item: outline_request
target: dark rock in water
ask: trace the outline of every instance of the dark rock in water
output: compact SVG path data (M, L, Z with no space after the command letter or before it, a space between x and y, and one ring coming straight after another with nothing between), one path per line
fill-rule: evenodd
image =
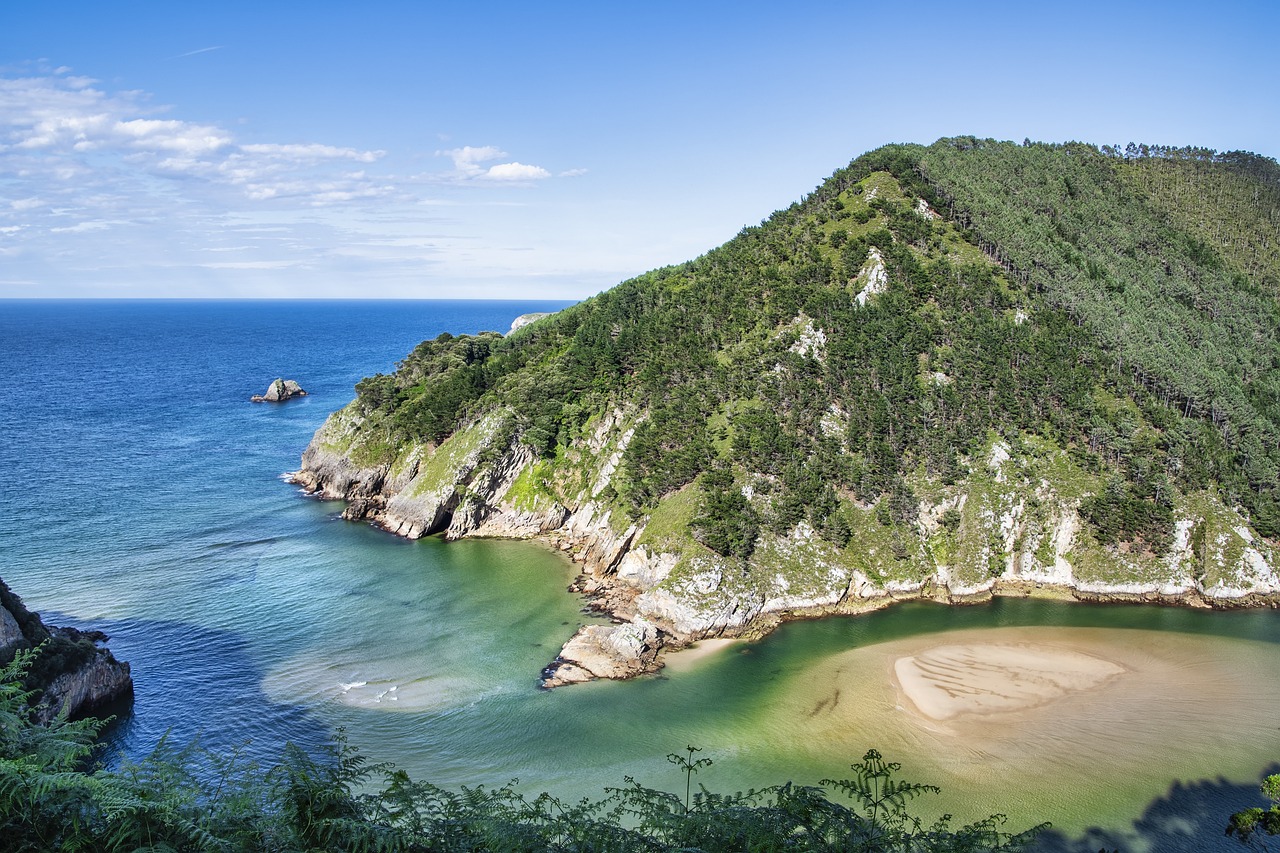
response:
M36 720L47 723L65 710L69 716L85 716L104 706L133 695L133 684L128 663L117 661L110 651L97 645L108 640L106 633L94 630L85 631L46 625L37 614L28 610L19 598L0 579L0 663L8 663L18 652L39 647L39 651L28 673L25 687L37 691L34 706Z
M252 402L282 402L291 398L301 396L306 396L307 392L294 380L277 378L273 381L264 394L260 395L254 395L250 398Z

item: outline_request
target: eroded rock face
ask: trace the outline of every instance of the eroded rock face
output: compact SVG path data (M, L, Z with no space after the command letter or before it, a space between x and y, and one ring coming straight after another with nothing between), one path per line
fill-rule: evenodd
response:
M295 397L308 395L306 391L294 380L277 378L268 387L265 393L261 395L254 395L250 398L252 402L282 402Z
M100 648L80 667L57 676L45 687L36 708L37 719L46 723L52 720L65 708L69 716L75 717L89 715L98 709L133 695L133 685L129 664L116 660L109 650ZM78 635L101 637L100 643L108 638L100 632L90 632L86 635L73 629L53 628L54 633L72 632Z
M110 651L98 646L109 639L103 632L46 626L38 615L28 610L19 598L0 579L0 661L9 661L17 652L47 643L57 649L63 658L74 662L59 672L42 672L37 668L39 694L34 709L36 720L46 724L64 711L70 716L86 716L105 705L133 696L133 686L129 664L116 660Z
M507 333L509 335L524 327L545 317L550 316L553 312L531 312L519 316L514 319Z

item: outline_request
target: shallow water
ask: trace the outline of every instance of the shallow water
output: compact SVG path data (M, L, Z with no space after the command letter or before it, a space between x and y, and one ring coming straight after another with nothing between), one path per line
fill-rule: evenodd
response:
M664 756L693 743L716 763L697 778L715 791L840 776L871 746L904 765L903 776L943 786L938 807L967 818L1002 810L1020 827L1047 818L1067 835L1047 839L1045 850L1208 849L1230 811L1253 803L1256 780L1280 752L1277 652L1280 620L1272 611L1229 613L1014 600L960 609L913 603L865 616L788 624L763 641L730 643L677 657L659 677L540 691L537 674L586 616L566 589L574 570L560 555L528 543L407 541L337 518L341 506L307 499L281 480L327 413L347 403L360 376L389 369L420 340L444 331L505 330L512 317L547 303L0 303L0 459L8 476L0 492L0 576L53 621L105 628L118 655L134 665L137 704L112 730L113 747L138 755L168 732L180 743L198 734L206 744L270 760L288 738L314 747L339 727L372 759L394 761L418 778L450 786L519 780L527 789L596 796L628 775L661 788L683 783ZM894 662L938 645L978 642L1064 645L1120 664L1126 671L1096 690L1075 692L1022 715L923 722L896 686ZM312 394L278 407L246 402L277 375L298 379Z

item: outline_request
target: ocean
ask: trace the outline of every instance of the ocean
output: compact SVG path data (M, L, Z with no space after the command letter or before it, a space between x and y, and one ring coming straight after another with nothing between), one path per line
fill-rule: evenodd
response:
M537 544L500 541L408 541L339 517L342 506L306 497L284 479L326 415L349 402L360 377L388 371L419 342L443 332L505 331L518 314L564 307L547 301L2 301L0 305L0 513L0 577L50 622L106 630L114 653L133 666L137 699L106 732L109 760L145 754L164 738L271 762L288 740L317 749L339 729L371 760L395 762L416 778L447 786L519 782L524 790L597 797L629 775L653 787L681 788L684 780L665 756L696 744L715 763L696 780L714 791L838 777L871 746L903 765L903 777L943 787L936 807L966 819L1003 811L1013 827L1054 821L1042 850L1214 850L1229 812L1256 803L1256 782L1280 754L1274 710L1280 700L1280 616L1273 611L1215 612L1007 600L962 609L911 603L862 617L790 623L767 638L673 656L662 674L631 681L539 690L537 676L579 625L595 620L566 588L576 572L567 559ZM892 662L929 644L978 637L1011 643L1089 643L1139 672L1109 704L1082 705L1067 718L1012 719L982 728L919 724L893 691ZM310 394L280 405L249 403L276 377L296 379Z

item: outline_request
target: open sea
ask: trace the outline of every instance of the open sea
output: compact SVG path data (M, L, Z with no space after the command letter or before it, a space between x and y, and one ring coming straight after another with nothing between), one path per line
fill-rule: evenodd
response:
M506 331L516 315L564 307L544 301L8 301L0 303L0 576L47 621L107 631L116 656L132 664L137 696L107 732L109 755L144 755L164 736L271 762L287 741L319 747L339 728L371 760L394 762L416 778L451 787L518 781L526 791L597 797L629 776L654 787L683 788L683 778L665 756L694 744L715 762L696 779L711 790L730 791L790 780L806 785L841 776L871 746L903 765L903 778L942 786L935 808L966 820L1002 811L1015 829L1052 820L1043 851L1239 849L1221 833L1230 812L1259 802L1256 785L1280 755L1280 615L1273 611L1217 612L1011 600L960 608L906 603L868 616L790 623L765 639L675 655L658 676L541 691L537 675L587 616L567 589L575 570L562 556L534 543L408 541L338 517L342 506L308 498L283 480L326 415L349 402L360 377L390 370L419 342L443 332ZM1126 670L1109 693L1024 718L926 726L906 711L891 676L893 661L929 644L978 639L1111 648ZM249 403L275 377L295 378L310 395L281 405Z

